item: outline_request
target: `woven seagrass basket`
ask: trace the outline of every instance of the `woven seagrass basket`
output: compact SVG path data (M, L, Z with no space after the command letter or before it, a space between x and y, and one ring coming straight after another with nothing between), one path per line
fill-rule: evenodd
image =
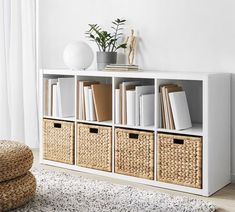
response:
M84 167L96 169L104 171L108 171L111 172L112 170L112 128L110 127L93 125L83 124L78 124L77 127L77 165Z
M126 129L116 128L115 131L115 171L116 173L128 175L153 180L154 176L154 135L152 132L140 131Z
M43 146L43 159L70 164L74 164L74 123L70 122L53 120L49 119L44 119L43 132L44 139Z
M157 152L157 180L159 181L192 187L197 188L202 188L202 138L200 137L181 136L181 135L166 134L158 133Z

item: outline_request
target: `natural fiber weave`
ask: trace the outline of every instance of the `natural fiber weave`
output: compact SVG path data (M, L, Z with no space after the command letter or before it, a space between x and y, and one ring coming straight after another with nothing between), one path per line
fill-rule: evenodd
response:
M85 167L92 168L105 171L112 171L112 128L110 127L100 126L94 125L78 124L77 127L77 165Z
M177 184L192 187L198 188L202 188L202 141L201 137L180 136L178 135L163 134L159 133L158 135L157 156L157 180L164 182Z
M0 211L6 211L20 206L23 205L33 198L36 190L36 180L34 176L29 172L26 173L26 174L22 176L12 180L6 181L0 183Z
M115 131L115 172L118 173L143 178L149 179L153 180L154 176L154 136L152 132L141 131L137 131L117 128Z
M33 161L33 155L31 150L26 145L16 142L12 141L8 141L2 140L4 141L0 141L0 182L16 178L16 177L24 175L31 168Z
M43 133L44 137L43 148L43 158L47 160L49 160L70 164L74 164L74 123L70 122L53 120L48 119L44 119Z

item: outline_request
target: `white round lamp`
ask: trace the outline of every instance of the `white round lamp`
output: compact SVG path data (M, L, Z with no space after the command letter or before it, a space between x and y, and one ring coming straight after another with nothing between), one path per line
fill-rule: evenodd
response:
M93 52L90 46L86 43L82 41L77 41L69 43L66 47L65 47L63 55L63 58L65 65L71 69L76 70L84 70L88 68L91 64L93 60L94 57Z

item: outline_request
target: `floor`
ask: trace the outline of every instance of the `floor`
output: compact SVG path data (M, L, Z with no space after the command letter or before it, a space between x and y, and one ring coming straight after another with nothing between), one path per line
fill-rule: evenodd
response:
M208 198L189 194L185 193L168 190L145 185L138 184L136 183L113 179L111 178L93 175L64 169L59 168L40 164L39 163L38 151L34 149L34 158L35 156L33 167L36 168L42 168L51 170L55 170L69 173L73 175L83 176L87 178L101 180L109 181L109 182L118 184L129 185L143 189L165 193L176 195L180 196L181 195L187 196L195 198L199 198L213 203L217 206L218 210L216 211L221 212L235 212L235 184L231 184L225 187L216 193L212 196Z

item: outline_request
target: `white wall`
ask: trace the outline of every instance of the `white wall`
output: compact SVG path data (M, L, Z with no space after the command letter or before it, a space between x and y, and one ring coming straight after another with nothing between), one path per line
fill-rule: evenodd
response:
M110 21L118 17L127 19L126 32L128 33L131 28L136 30L138 37L138 50L136 62L145 69L175 70L184 71L209 71L230 72L235 73L235 2L234 0L145 0L39 0L40 12L40 42L42 66L45 68L64 68L62 57L62 53L65 46L68 42L81 39L87 41L85 37L84 33L88 28L88 23L97 23L108 28ZM232 170L235 181L235 130L232 130L233 142L233 165ZM235 92L232 95L233 109L235 105ZM235 91L235 75L234 73L233 78L233 91ZM233 112L233 126L235 126L235 112ZM96 51L94 43L89 43ZM95 68L95 60L94 62L91 68Z

